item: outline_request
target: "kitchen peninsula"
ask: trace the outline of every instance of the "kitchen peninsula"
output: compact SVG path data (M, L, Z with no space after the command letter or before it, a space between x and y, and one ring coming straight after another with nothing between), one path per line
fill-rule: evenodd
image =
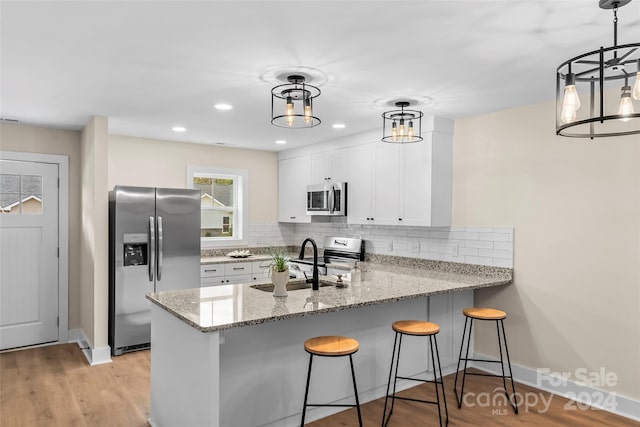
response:
M152 293L146 297L152 301L151 403L150 424L155 427L179 425L218 426L298 425L302 405L305 374L308 360L302 346L305 339L318 335L349 335L360 341L360 351L353 356L361 403L384 395L393 340L391 322L401 319L428 319L442 326L438 338L441 359L445 375L455 369L456 354L454 349L459 343L464 322L461 309L473 305L473 289L505 285L512 281L512 269L413 260L415 264L403 266L368 262L362 263L361 281L340 289L328 281L317 291L306 289L290 291L288 297L274 297L254 283ZM312 400L349 404L353 398L347 364L340 366L319 361L314 371L310 393ZM403 345L403 366L410 376L431 368L424 363L422 340L408 340ZM308 421L318 419L335 412L335 408L315 408L308 412ZM399 388L415 384L399 384Z

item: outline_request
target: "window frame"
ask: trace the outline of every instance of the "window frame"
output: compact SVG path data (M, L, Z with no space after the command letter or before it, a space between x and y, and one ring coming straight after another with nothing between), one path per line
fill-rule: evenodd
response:
M235 221L230 221L230 225L233 229L234 236L210 237L201 237L201 248L215 248L235 246L244 246L248 245L247 238L248 214L248 171L244 169L231 169L216 167L187 165L187 188L194 188L193 178L198 176L207 177L228 179L230 178L234 179L234 200L235 204L233 217ZM222 209L211 208L207 210L224 210Z

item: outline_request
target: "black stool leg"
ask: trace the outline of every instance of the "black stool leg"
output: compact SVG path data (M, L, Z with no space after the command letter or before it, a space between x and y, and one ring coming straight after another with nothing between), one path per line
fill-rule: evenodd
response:
M385 395L385 402L383 412L382 423L382 427L384 427L388 422L388 418L386 422L385 421L386 411L387 407L387 403L389 395L389 391L391 383L391 379L393 372L393 367L394 361L396 357L396 347L398 339L398 332L395 333L394 342L391 363L387 387ZM388 416L391 417L391 411Z
M433 335L436 352L436 356L438 363L438 369L440 377L440 383L442 390L443 400L445 411L446 418L446 422L445 425L448 425L449 418L448 417L448 410L446 400L446 395L444 387L443 377L441 369L441 364L439 356L439 352L437 342L437 338L434 334L434 337ZM434 375L435 373L435 365L434 367ZM436 392L437 390L437 383L436 385ZM440 408L437 409L440 411Z
M472 334L473 318L466 318L465 323L465 331L466 327L467 319L469 320L469 330L467 339L467 343L466 352L464 360L464 366L462 378L462 382L460 396L458 399L457 389L457 380L454 388L459 410L461 407L464 394L464 387L466 379L466 373L468 361L468 355L470 347L470 342ZM464 339L464 332L463 334L463 341ZM456 381L458 376L456 374ZM462 353L462 346L461 351Z
M396 362L396 367L395 371L393 388L392 397L392 402L390 412L390 416L392 413L394 408L396 391L396 385L398 374L399 360L401 352L401 346L403 334L399 334L398 350Z
M305 418L307 405L307 401L309 388L311 372L313 356L310 352L309 363L306 385L303 408L302 417L300 426L303 427L304 425Z
M440 395L438 387L438 383L436 371L436 364L434 351L433 340L434 336L430 334L429 339L430 351L431 355L433 370L434 383L436 395L436 399L438 410L439 421L439 425L442 427L442 419L440 401Z
M455 378L454 383L454 390L458 407L460 407L460 402L458 398L457 391L457 385L458 377L460 369L460 363L462 359L462 355L467 326L468 321L468 317L465 317L465 324L463 330L463 337L462 337L460 349Z
M511 383L512 387L514 404L513 407L516 415L518 414L517 397L514 384L512 372L512 368L511 366L507 343L503 320L501 319L500 321L502 329L502 333L504 341L508 364ZM506 384L505 386L505 394L506 392Z
M354 390L356 403L357 412L358 416L359 426L362 427L362 423L361 412L359 403L359 399L356 385L356 381L354 368L351 354L349 354L349 358L350 362L351 370L352 377Z

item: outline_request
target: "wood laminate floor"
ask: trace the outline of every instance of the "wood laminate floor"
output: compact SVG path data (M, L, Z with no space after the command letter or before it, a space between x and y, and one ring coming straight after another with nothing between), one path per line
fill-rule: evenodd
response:
M1 353L0 358L0 427L63 426L146 427L149 414L150 351L140 351L114 358L112 363L90 367L76 344L65 344ZM501 405L500 398L496 405L487 404L486 399L495 396L491 391L502 384L499 379L471 376L465 388L474 398L468 400L475 405L457 409L453 392L453 375L444 378L449 408L449 426L632 426L640 427L640 423L602 411L580 408L570 401L517 383L517 392L528 399L528 404L520 403L520 414L516 416L510 407ZM394 412L388 427L434 426L439 424L435 406L397 400ZM355 409L351 409L312 423L310 427L356 426L357 422ZM362 405L362 412L365 426L379 426L381 422L384 398ZM433 385L425 384L403 392L406 397L433 399Z

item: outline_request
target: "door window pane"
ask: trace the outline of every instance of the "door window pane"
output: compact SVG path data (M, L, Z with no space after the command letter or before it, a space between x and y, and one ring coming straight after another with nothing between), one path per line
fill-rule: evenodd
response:
M4 214L42 214L42 177L37 175L20 175L0 174L0 212Z

